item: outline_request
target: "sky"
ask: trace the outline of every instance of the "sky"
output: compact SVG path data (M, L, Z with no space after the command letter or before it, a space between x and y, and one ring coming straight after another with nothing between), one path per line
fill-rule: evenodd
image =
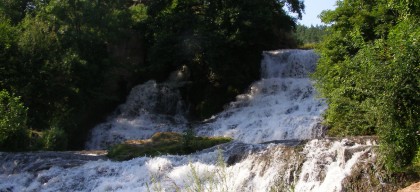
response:
M317 17L323 10L327 10L327 9L331 10L335 9L335 4L336 0L304 0L305 8L305 13L307 13L302 16L302 20L299 20L298 23L308 26L313 25L318 25L322 24L321 20Z

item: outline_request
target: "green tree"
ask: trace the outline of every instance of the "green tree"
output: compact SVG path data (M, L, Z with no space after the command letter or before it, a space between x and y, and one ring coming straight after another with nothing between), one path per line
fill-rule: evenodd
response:
M338 6L336 10L324 12L322 16L323 21L332 25L327 29L329 34L320 45L319 51L321 55L317 69L314 76L322 96L326 97L329 105L326 115L325 122L330 126L329 135L355 135L378 134L380 141L382 157L389 171L397 171L411 163L419 147L420 139L418 134L420 126L419 112L420 91L419 60L415 55L419 55L419 47L418 40L420 27L411 23L419 23L418 19L420 4L413 1L382 1L369 2L358 0L346 0L337 2Z
M2 0L0 3L0 17L3 17L9 20L11 20L12 23L16 24L20 22L25 16L25 13L27 9L29 9L30 4L31 0Z
M53 130L58 126L58 130L64 131L71 142L69 147L74 149L83 147L84 140L90 128L117 105L122 100L127 88L119 89L119 85L125 86L125 81L136 81L125 79L139 74L131 66L123 62L119 62L110 52L112 47L141 25L145 18L145 7L128 0L117 1L51 0L36 0L24 3L18 3L18 1L5 1L0 4L1 29L0 46L0 88L10 90L21 97L28 109L28 123L34 130L41 131ZM27 7L22 9L23 4Z
M380 72L384 74L387 81L383 91L377 93L378 119L379 135L381 139L381 150L390 169L397 170L411 163L420 147L420 60L418 56L420 53L420 42L418 37L420 37L420 29L419 25L413 25L413 23L419 23L418 17L414 18L408 18L401 21L391 30L385 45L381 48L387 49L389 64Z
M148 10L150 16L147 23L148 57L149 69L153 77L163 80L168 76L170 72L185 66L191 71L189 80L192 84L184 89L184 95L191 106L192 114L199 118L207 117L222 109L223 105L232 100L237 94L241 92L253 81L259 78L259 66L261 58L261 52L265 50L296 47L291 32L295 25L295 20L284 11L283 7L288 6L290 10L301 15L303 4L299 1L285 1L267 0L257 1L247 0L243 1L225 0L210 1L196 0L191 1L187 0L167 1L159 0L150 2Z
M18 29L11 24L10 20L4 17L0 16L0 78L0 89L6 85L13 84L14 80L18 76L17 71L16 65L18 60L17 47Z
M326 26L322 25L318 25L314 26L312 25L309 27L302 25L297 25L295 35L297 40L300 45L318 43L320 42L325 34Z
M0 93L0 150L11 151L19 150L23 150L27 147L29 139L28 138L27 115L27 110L24 106L20 100L20 98L10 94L6 90L2 90Z

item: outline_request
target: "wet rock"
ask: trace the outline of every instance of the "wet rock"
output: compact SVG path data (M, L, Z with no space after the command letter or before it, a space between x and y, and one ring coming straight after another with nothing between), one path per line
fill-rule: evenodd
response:
M79 151L77 152L39 152L17 153L0 153L0 174L9 174L27 172L37 172L48 169L54 166L59 167L65 168L69 168L82 165L90 161L96 161L101 159L103 160L108 159L105 157L106 151Z

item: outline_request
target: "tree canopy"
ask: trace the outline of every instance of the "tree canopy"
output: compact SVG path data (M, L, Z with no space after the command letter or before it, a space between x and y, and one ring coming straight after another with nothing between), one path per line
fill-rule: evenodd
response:
M320 42L326 33L325 29L326 31L327 26L323 25L317 25L315 26L311 25L310 27L303 25L297 25L295 35L299 45L312 44L316 44Z
M116 103L121 101L119 90L114 84L122 79L120 71L132 66L117 61L108 50L111 46L122 40L124 36L138 21L132 19L136 17L141 18L141 12L136 12L128 8L134 8L128 1L96 1L68 0L64 1L52 0L47 1L43 0L25 1L4 1L0 6L0 30L0 62L0 89L4 89L21 97L24 104L28 109L28 125L34 130L44 131L52 129L61 129L50 133L62 133L73 140L71 148L80 148L83 144L89 127L93 126L96 119L110 111Z
M295 47L296 43L291 34L295 24L295 19L288 15L282 7L289 6L291 11L301 14L304 5L299 1L288 1L266 0L257 1L249 0L240 1L230 0L207 1L203 0L178 0L176 1L151 1L148 10L150 16L147 25L148 63L154 77L158 77L162 80L167 77L170 72L185 66L189 68L191 72L190 81L192 82L191 86L185 88L184 93L190 102L193 114L199 118L208 117L216 112L221 110L223 105L230 101L239 93L246 89L252 81L258 79L261 54L263 50Z

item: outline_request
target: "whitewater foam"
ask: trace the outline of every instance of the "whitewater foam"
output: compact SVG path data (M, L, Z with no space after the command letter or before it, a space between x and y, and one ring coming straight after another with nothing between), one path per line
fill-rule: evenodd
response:
M262 75L263 79L251 85L248 93L237 96L237 100L231 103L227 109L208 120L208 122L196 128L199 135L210 136L222 136L231 137L242 142L253 143L259 143L273 140L296 139L308 139L321 137L324 131L320 123L322 119L321 115L326 108L326 104L323 100L318 98L312 82L308 76L315 68L318 57L313 51L293 50L283 50L279 51L264 52L264 58L262 62Z
M109 117L107 121L98 125L92 130L90 139L86 144L86 149L92 150L101 149L107 149L112 145L120 143L126 140L139 139L145 139L150 138L154 133L167 131L182 132L187 124L185 107L178 90L174 85L165 83L159 84L155 81L149 81L145 83L134 87L127 98L127 101L116 109L113 115Z
M349 175L352 167L358 162L368 162L373 155L369 155L373 146L366 142L357 143L349 146L346 140L324 140L313 140L299 147L291 147L273 144L259 145L246 144L237 142L226 144L201 152L187 156L166 155L154 158L142 157L122 162L114 162L107 160L86 161L83 165L67 168L63 165L50 165L50 168L42 170L28 170L24 172L19 172L6 174L0 170L0 191L230 191L283 191L292 190L304 192L309 191L342 191L341 184L344 178ZM230 165L226 163L230 158L240 155L239 159Z

